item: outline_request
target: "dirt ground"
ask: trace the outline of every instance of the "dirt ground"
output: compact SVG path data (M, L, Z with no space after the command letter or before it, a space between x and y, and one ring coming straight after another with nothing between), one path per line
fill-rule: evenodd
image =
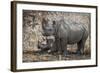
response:
M90 59L92 57L89 55L80 55L80 56L75 54L71 54L65 57L62 55L57 54L53 54L43 53L45 54L34 53L31 51L27 52L24 52L23 55L23 62L37 62L50 61L56 61L67 60L65 61L70 60L81 60Z

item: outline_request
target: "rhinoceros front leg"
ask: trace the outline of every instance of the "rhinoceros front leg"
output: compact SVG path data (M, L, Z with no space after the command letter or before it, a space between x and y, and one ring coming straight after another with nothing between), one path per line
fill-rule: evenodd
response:
M69 55L69 52L67 50L67 41L63 39L61 39L61 51L63 54L63 56L65 56Z
M57 53L60 47L59 45L60 45L58 37L57 39L56 37L55 41L52 46L49 53L53 54Z

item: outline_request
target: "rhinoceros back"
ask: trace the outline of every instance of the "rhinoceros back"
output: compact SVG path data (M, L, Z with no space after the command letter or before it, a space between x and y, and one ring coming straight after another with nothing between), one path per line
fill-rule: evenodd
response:
M81 40L83 35L84 35L84 30L85 32L84 26L81 24L75 24L77 23L73 24L69 24L64 22L64 24L59 24L58 33L58 37L63 39L66 40L67 43L69 44L73 44L80 41Z

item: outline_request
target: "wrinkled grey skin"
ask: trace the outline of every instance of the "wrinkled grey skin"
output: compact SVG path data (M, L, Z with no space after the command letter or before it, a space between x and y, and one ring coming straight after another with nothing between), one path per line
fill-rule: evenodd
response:
M84 26L82 25L84 24L76 24L78 23L71 24L65 23L65 21L64 20L56 21L51 21L48 19L43 19L42 25L43 31L43 35L45 36L49 36L53 35L55 37L55 41L51 49L51 51L54 51L55 50L59 52L63 53L64 56L67 56L68 53L67 48L67 44L73 44L77 43L77 48L78 46L77 52L76 52L78 55L83 54L85 43L88 37L88 32Z

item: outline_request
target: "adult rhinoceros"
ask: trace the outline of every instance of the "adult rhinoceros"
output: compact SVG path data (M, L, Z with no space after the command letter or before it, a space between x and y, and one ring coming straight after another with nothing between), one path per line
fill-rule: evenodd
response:
M59 20L59 21L52 20L52 21L48 19L43 19L42 23L43 33L44 36L54 36L55 37L55 41L53 47L51 48L52 52L54 50L56 50L63 53L64 56L67 56L68 52L66 48L67 48L67 44L73 44L77 43L77 46L78 48L76 52L78 55L83 54L85 43L88 37L88 32L86 28L85 28L83 24L71 23L73 24L67 23L63 20Z

